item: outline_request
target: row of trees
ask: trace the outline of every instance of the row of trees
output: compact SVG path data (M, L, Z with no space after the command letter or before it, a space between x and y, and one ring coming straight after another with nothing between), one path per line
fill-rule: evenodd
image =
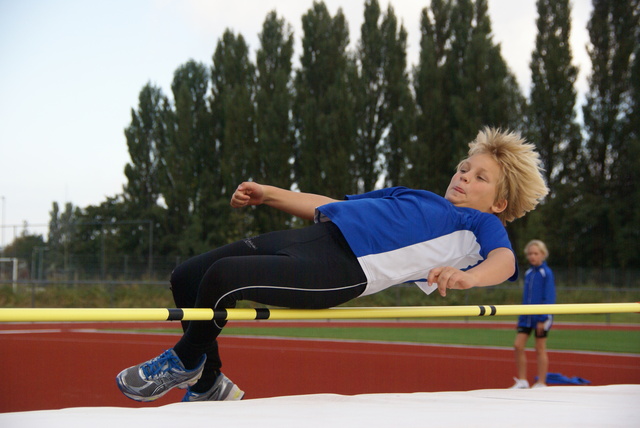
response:
M411 68L406 62L407 34L391 7L382 12L377 0L364 1L364 20L356 47L350 51L348 25L341 11L332 16L323 2L316 2L302 18L302 50L298 67L294 67L294 35L289 24L274 12L267 15L259 35L260 45L253 61L243 36L228 29L218 41L210 66L190 60L176 69L169 97L150 83L139 93L139 103L125 132L131 160L124 169L128 181L121 192L98 206L80 207L53 205L47 247L57 266L65 265L67 254L110 252L146 259L151 254L189 256L251 234L300 225L298 220L264 207L236 212L227 205L231 194L240 181L250 180L337 197L389 185L402 185L444 192L455 166L480 128L486 125L517 130L539 147L551 193L539 209L508 227L516 249L535 236L548 241L556 266L640 267L640 175L639 87L640 83L640 0L593 0L593 13L588 25L592 71L585 103L578 107L575 84L578 73L570 51L571 8L568 0L537 0L537 38L531 60L532 86L525 97L493 38L486 0L432 0L421 14L420 62ZM582 107L582 122L575 114Z

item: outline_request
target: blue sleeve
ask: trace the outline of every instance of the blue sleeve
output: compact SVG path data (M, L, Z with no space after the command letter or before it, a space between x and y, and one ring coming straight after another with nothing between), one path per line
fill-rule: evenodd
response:
M475 232L479 242L481 243L481 248L480 253L485 260L490 252L498 248L508 248L514 255L515 264L514 267L514 274L508 279L511 283L518 278L519 272L517 257L511 245L505 228L496 215L484 215L482 220Z
M554 304L556 300L555 285L554 277L553 273L549 267L545 265L545 276L541 284L543 289L541 294L542 304ZM549 315L539 315L537 322L545 322L549 317Z
M548 267L546 270L546 275L544 283L544 292L543 299L544 299L543 303L548 304L554 304L556 301L555 284L553 272Z
M477 225L474 231L481 245L481 249L480 251L483 258L486 259L489 253L495 249L504 247L513 251L505 228L496 215L483 215Z
M352 195L346 195L345 199L350 200L362 199L373 198L382 198L387 196L391 196L399 190L408 189L405 187L397 186L393 187L375 190L368 192L360 194Z

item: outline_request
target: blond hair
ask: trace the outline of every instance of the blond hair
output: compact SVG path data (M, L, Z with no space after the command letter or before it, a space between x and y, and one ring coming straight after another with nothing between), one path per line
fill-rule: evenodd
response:
M525 254L531 246L537 246L543 254L545 260L549 256L549 252L546 245L543 241L535 239L530 241L525 245L524 250Z
M478 134L475 140L469 143L468 157L478 154L489 154L499 163L502 173L497 188L496 202L502 200L507 200L507 206L505 210L497 214L501 221L505 224L523 216L528 212L534 209L540 201L547 195L549 191L543 178L540 157L533 144L529 143L517 133L509 131L504 132L495 128L485 127Z

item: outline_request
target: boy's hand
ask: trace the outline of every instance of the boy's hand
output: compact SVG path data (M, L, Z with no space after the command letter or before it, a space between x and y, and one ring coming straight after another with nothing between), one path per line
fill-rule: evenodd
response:
M446 297L446 289L466 289L471 288L477 285L477 280L471 273L463 271L453 267L438 267L440 268L435 268L430 271L427 279L429 284L437 283L438 289L441 296Z
M261 205L264 201L264 191L263 186L255 182L242 182L237 188L231 198L230 205L234 208L240 208L251 205Z

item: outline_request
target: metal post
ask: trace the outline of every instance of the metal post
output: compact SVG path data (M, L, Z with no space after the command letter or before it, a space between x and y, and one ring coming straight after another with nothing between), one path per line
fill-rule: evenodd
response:
M17 288L18 270L18 262L19 262L18 258L13 258L13 267L12 278L13 282L12 283L12 287L14 294L17 292Z
M31 272L31 278L32 280L36 280L36 264L37 260L36 256L38 247L34 247L32 250Z
M149 269L148 276L150 280L152 278L153 264L153 221L149 219L149 240L148 271Z
M38 278L41 282L44 278L44 250L48 248L44 247L38 247L39 251L39 269Z
M104 223L100 223L101 225L101 279L104 280L106 275L106 262L105 257L106 259L105 240L105 232Z

